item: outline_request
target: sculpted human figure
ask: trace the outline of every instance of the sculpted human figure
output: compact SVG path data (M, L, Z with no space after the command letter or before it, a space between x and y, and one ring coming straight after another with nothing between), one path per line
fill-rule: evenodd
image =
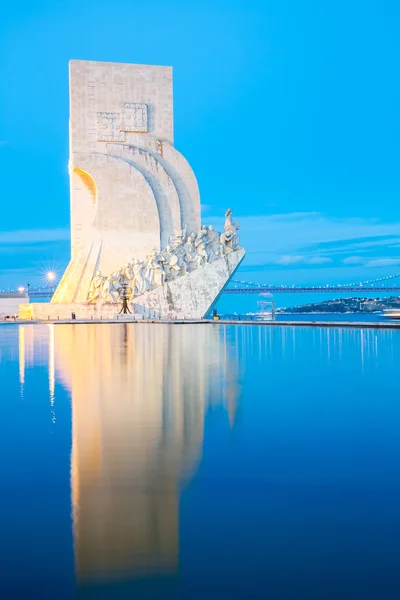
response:
M205 245L206 241L207 229L202 228L202 229L198 234L194 242L194 245L196 249L196 260L198 266L202 266L206 263L208 258Z
M222 248L220 240L220 236L219 232L215 231L212 225L209 225L208 231L206 249L208 256L208 262L212 262L218 258L222 255Z
M109 292L113 299L113 301L118 301L120 298L120 288L123 282L122 268L118 271L115 271L115 272L111 274L111 281L110 292Z
M159 254L159 259L162 264L165 276L165 281L168 281L170 277L170 268L169 263L171 258L170 245L167 245Z
M105 280L105 276L102 276L101 271L97 270L95 275L92 281L88 294L88 301L95 302L102 299L102 292L103 284Z
M156 248L153 249L149 256L145 259L144 272L144 276L146 280L147 285L147 289L152 289L152 288L163 284L164 280L165 272L161 262L161 257L160 257Z
M128 262L125 266L123 270L124 276L125 281L130 284L134 278L133 265L134 258L133 260L132 258L132 262Z
M169 243L173 248L177 245L182 245L186 242L187 236L187 226L186 226L177 234L171 234L169 237Z
M120 269L112 273L107 278L102 276L100 271L97 271L91 283L88 295L88 300L94 302L99 299L110 302L117 302L120 298L122 290L129 291L129 297L140 295L177 278L193 271L198 267L214 261L239 248L239 237L237 233L240 227L238 223L232 220L232 209L228 209L225 214L224 232L221 234L211 226L202 225L199 233L187 233L186 227L176 234L170 236L168 245L161 251L154 248L143 261L133 259Z
M237 249L239 246L239 237L236 232L240 227L238 223L232 221L232 209L228 209L225 214L224 233L221 235L220 240L224 247L224 251L226 254L232 251Z
M187 270L186 255L184 246L180 243L176 243L176 244L172 246L173 251L175 255L177 258L177 266L179 270L180 271L176 274L180 276L185 275L185 274Z
M144 263L135 258L132 263L132 271L134 276L133 281L133 295L135 296L139 295L143 293L148 289L144 275Z
M120 286L120 271L115 271L105 279L102 291L102 300L106 302L118 302L120 294L119 290Z
M169 281L174 279L178 276L180 268L178 265L178 258L173 248L169 244L160 254L160 258L164 269L165 277L165 281Z
M191 233L188 237L186 242L184 246L187 266L187 270L190 272L196 269L197 263L197 254L196 249L194 243L195 238L196 240L196 234Z
M104 279L104 280L101 293L101 297L104 302L108 302L112 301L112 299L109 293L110 284L110 280L108 277Z

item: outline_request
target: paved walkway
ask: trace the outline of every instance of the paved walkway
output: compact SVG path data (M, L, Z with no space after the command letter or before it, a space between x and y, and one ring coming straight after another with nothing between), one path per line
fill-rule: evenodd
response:
M127 323L139 325L148 324L161 324L182 325L186 324L219 325L235 325L240 326L244 325L257 326L282 327L312 327L341 328L372 329L400 329L400 321L368 322L360 322L354 321L350 322L338 321L333 322L327 321L269 321L219 320L215 321L206 319L198 320L161 320L157 319L153 320L136 320L132 318L121 318L119 319L109 319L97 320L93 319L73 320L15 320L0 321L0 325L15 324L54 324L58 325L67 324L116 324Z

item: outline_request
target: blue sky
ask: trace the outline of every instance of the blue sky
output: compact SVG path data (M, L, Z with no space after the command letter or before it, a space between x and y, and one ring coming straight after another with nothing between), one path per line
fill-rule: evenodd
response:
M225 209L230 205L241 224L242 241L248 252L239 277L275 284L349 282L400 272L400 181L398 164L400 140L400 83L397 70L400 59L400 3L387 0L301 0L206 0L201 3L177 0L121 1L23 1L3 6L0 24L0 162L2 214L0 220L0 285L2 289L37 281L44 269L56 265L61 272L69 259L68 118L68 64L69 58L169 65L174 66L175 145L191 162L200 184L204 222L219 225Z

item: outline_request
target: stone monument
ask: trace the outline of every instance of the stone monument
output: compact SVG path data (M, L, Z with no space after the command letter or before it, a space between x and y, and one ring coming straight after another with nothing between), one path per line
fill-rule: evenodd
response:
M174 147L173 130L172 67L166 67L72 60L70 64L70 159L69 163L71 202L71 259L50 304L31 304L21 306L20 316L38 318L70 318L72 310L79 318L112 317L120 311L122 290L129 290L129 309L137 316L160 318L202 318L208 313L244 256L244 250L239 246L238 224L232 221L231 209L227 210L224 231L221 235L210 226L201 226L199 189L194 173L185 158Z

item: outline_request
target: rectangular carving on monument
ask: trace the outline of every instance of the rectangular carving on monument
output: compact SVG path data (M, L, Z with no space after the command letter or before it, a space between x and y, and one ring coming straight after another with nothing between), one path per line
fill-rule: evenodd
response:
M125 142L125 133L122 131L120 131L120 117L119 113L97 112L97 137L98 141L110 141Z
M147 132L147 105L140 103L121 103L120 126L120 130L126 132Z

